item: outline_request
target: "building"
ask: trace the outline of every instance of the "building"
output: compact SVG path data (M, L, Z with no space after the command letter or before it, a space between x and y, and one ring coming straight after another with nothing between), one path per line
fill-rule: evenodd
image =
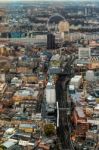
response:
M19 129L20 130L24 131L25 132L31 133L38 127L34 124L20 124Z
M85 8L85 16L90 16L91 15L92 16L93 15L95 10L94 11L94 6L90 6L92 7L88 6L86 7Z
M47 49L55 49L55 37L52 33L48 33L47 38Z
M27 87L23 87L23 89L17 90L13 97L13 99L15 102L19 102L27 100L38 100L39 98L39 91L37 90L35 90L31 88Z
M4 18L6 14L6 13L4 9L0 9L0 22L4 22L4 19L6 18Z
M6 22L6 10L4 9L0 9L0 37L7 37L7 33L5 32L8 32L8 24Z
M7 87L7 84L5 83L0 83L0 95L2 95L5 91Z
M73 118L74 122L76 129L75 127L75 132L76 136L84 136L89 127L89 126L86 120L86 116L82 107L75 107L75 109L73 113Z
M13 150L14 150L15 146L17 143L18 142L13 142L9 140L9 141L4 142L0 147L0 149Z
M1 82L5 82L5 75L6 74L2 73L0 75L0 80Z
M20 66L16 68L16 72L19 73L24 73L22 74L28 73L32 73L32 68L31 68L27 66Z
M82 47L80 48L79 49L79 54L78 52L79 58L80 59L87 59L91 57L91 50L88 46L87 48Z

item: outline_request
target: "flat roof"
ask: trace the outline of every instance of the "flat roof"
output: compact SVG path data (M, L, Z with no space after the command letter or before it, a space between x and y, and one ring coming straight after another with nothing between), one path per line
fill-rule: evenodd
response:
M7 148L9 148L14 145L16 144L16 142L8 141L7 141L2 144L2 145Z
M85 115L82 107L76 107L75 109L77 113L80 118L85 118Z
M36 128L37 127L36 124L20 124L20 126L18 127L23 128Z

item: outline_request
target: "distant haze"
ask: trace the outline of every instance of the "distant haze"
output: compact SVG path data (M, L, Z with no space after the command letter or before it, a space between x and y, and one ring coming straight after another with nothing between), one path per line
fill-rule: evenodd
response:
M46 1L51 2L55 2L56 1L61 3L62 2L77 2L75 3L80 2L88 2L92 3L99 2L99 0L0 0L0 3L4 3L11 2L15 3L20 2L40 2L38 1L43 2L48 2Z

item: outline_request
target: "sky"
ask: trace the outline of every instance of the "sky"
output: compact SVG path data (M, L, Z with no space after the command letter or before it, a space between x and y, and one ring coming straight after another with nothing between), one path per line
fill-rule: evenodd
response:
M29 1L27 0L0 0L0 1L4 1L2 2L7 1ZM31 1L47 1L45 0L28 0ZM51 1L56 1L54 0L48 0ZM67 1L68 0L66 0L66 1Z
M0 0L0 2L6 2L11 1L11 2L24 1L56 1L54 0ZM59 1L60 0L58 0L58 1ZM66 1L67 1L68 0L66 0Z
M0 0L0 2L6 2L11 1L11 2L24 1L56 1L54 0ZM58 0L58 1L59 1L60 0ZM68 0L66 0L66 1L67 1Z
M0 2L8 2L11 1L11 2L17 2L17 1L60 1L60 0L0 0ZM63 1L70 1L70 0L63 0ZM80 0L73 0L73 1L80 1ZM81 1L84 1L84 0L81 0ZM62 1L62 0L61 0Z

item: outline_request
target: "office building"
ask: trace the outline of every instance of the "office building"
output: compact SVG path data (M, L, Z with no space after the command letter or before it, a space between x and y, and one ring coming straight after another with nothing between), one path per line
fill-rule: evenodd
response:
M55 37L52 33L48 33L47 38L47 49L55 49Z

